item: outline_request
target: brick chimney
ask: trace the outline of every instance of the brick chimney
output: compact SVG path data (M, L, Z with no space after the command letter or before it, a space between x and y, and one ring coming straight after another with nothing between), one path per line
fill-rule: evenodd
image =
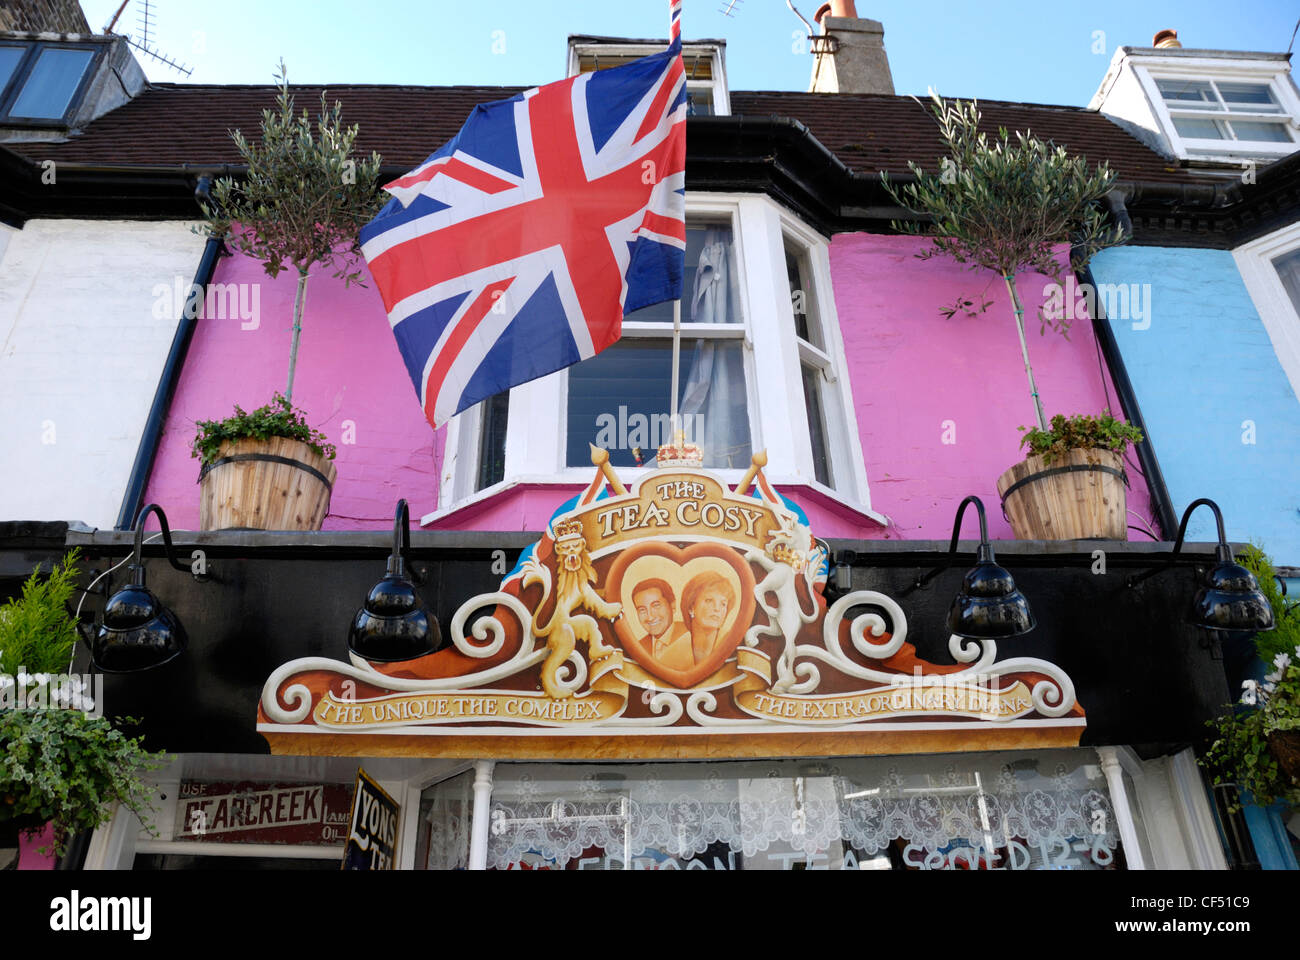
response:
M823 39L817 41L827 49L819 50L814 46L814 64L809 91L827 93L864 93L895 94L892 76L883 42L884 29L880 22L858 17L853 0L833 0L818 9L815 19L820 25Z
M12 31L68 33L84 35L90 33L91 29L77 0L7 0L0 10L0 30Z

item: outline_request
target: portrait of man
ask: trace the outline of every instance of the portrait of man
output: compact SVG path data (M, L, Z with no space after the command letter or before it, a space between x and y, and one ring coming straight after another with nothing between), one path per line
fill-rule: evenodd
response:
M693 577L687 584L683 592L682 614L685 625L689 632L693 661L697 663L707 658L718 642L729 611L733 609L736 599L734 589L725 577L715 572L705 572Z
M651 578L637 584L632 592L633 603L640 623L646 634L641 641L650 652L653 659L670 668L679 670L692 668L695 663L689 631L683 623L677 620L675 610L676 598L671 586L663 579Z

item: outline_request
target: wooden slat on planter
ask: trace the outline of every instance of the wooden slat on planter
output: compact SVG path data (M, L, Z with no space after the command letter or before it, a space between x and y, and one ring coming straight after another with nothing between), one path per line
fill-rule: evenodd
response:
M336 473L334 464L302 442L284 438L270 438L266 440L245 439L222 444L218 459L245 454L269 454L297 461L313 468L328 478L328 485L313 474L297 467L272 461L248 460L225 463L213 467L201 481L201 530L216 530L237 528L271 530L319 530L328 511L332 486Z
M1083 539L1088 538L1127 539L1126 491L1122 478L1096 469L1096 471L1060 473L1032 481L1014 491L1003 504L1017 539ZM1122 471L1123 461L1119 454L1109 450L1075 449L1053 460L1051 467L1098 464ZM1032 456L1013 466L998 479L997 488L1001 496L1017 481L1049 469L1040 456Z

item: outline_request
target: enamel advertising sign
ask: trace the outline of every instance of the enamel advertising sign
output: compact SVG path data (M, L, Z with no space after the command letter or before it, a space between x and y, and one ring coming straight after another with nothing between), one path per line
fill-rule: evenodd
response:
M707 471L690 466L660 467L626 490L601 450L592 450L597 473L585 492L559 509L539 542L526 550L497 591L467 599L450 621L451 646L419 660L389 664L307 658L284 664L267 679L259 705L258 728L276 752L357 755L673 758L894 753L1076 745L1086 721L1070 680L1055 664L1027 657L998 661L995 642L950 638L951 665L924 662L907 641L907 616L894 599L876 591L857 591L827 602L828 557L798 505L776 492L764 477L762 453L734 490Z

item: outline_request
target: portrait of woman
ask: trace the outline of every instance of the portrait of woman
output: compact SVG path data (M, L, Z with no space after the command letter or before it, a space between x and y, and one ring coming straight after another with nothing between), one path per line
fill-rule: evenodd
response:
M729 612L734 608L736 600L734 589L725 577L715 572L704 572L692 578L683 590L682 613L683 620L690 633L694 661L698 663L707 658L719 640Z

